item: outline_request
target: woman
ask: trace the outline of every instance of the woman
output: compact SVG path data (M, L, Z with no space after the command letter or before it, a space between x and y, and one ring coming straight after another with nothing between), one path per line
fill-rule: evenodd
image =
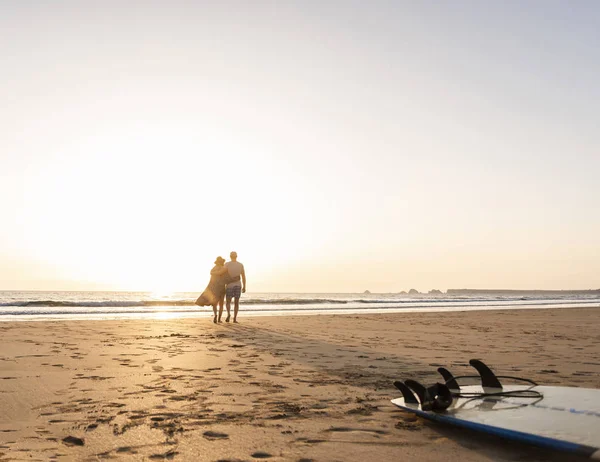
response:
M225 260L220 256L214 261L215 265L211 271L211 278L208 285L202 294L198 298L195 303L197 306L212 306L214 315L213 323L222 322L221 318L223 311L226 279L226 275L224 269ZM217 303L219 306L219 312L217 318Z

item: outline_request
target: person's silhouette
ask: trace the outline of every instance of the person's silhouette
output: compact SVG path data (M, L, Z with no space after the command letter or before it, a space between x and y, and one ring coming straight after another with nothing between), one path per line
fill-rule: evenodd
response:
M234 298L234 311L233 322L237 324L237 319L239 308L239 301L242 293L245 293L246 289L246 278L244 266L243 264L237 261L237 253L233 250L230 254L230 261L225 264L229 277L232 282L227 283L226 292L226 303L227 315L226 322L229 322L230 318L231 299Z

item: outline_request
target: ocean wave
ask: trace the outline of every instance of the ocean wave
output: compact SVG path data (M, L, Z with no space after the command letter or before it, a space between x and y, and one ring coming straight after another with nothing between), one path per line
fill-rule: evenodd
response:
M252 306L258 305L275 306L340 305L372 305L391 306L414 305L471 304L500 302L504 303L546 301L554 300L559 301L565 300L557 296L552 299L531 297L471 298L467 299L461 298L449 298L445 297L435 298L425 298L383 299L358 298L352 299L318 298L242 298L239 305ZM83 308L130 308L137 307L141 308L164 307L190 307L195 306L194 299L158 300L63 300L50 299L41 300L5 300L0 303L0 307L15 307L32 308L41 307L74 308L78 307ZM591 299L572 301L576 303L596 302L596 297Z
M175 307L180 306L194 306L195 299L180 299L178 300L113 300L93 301L53 300L18 300L7 302L0 302L0 307L114 307L112 308L171 306ZM240 305L321 305L326 304L343 305L355 303L368 304L414 303L414 300L378 300L360 299L346 300L322 298L307 299L303 298L277 299L255 298L247 299L241 298ZM429 300L436 303L439 300Z
M507 304L498 302L482 305L430 304L408 306L400 304L395 305L347 306L328 307L304 305L300 307L288 306L276 306L268 308L261 308L261 306L249 307L243 310L247 313L268 313L287 312L291 313L312 312L321 313L344 312L384 312L388 310L412 311L417 310L433 311L461 310L461 308L473 310L506 309L518 309L538 307L579 307L587 305L598 305L598 302L569 301L565 302L557 300L549 300L526 304ZM211 307L202 307L171 309L149 308L149 309L130 307L124 307L120 309L109 309L112 307L102 307L87 311L84 306L79 305L73 309L65 309L65 307L47 307L40 306L36 309L13 306L0 308L0 319L6 319L10 316L33 318L37 317L58 316L95 316L136 315L140 316L157 314L158 315L169 314L192 315L206 312L212 313Z
M103 300L99 301L83 300L16 300L0 302L0 307L109 307L116 308L139 307L163 307L194 306L195 299L179 299L177 300ZM242 298L239 305L322 305L373 304L389 304L440 303L464 303L465 299L406 299L402 300L394 299L350 299L312 298ZM469 302L487 302L491 299L470 299Z
M194 306L195 299L180 299L178 300L112 300L94 301L84 300L80 301L66 300L18 300L0 303L0 307L111 307L115 308L138 307L145 307ZM345 300L324 299L242 299L240 304L245 305L309 305L332 304L346 304L352 301Z
M117 308L121 307L168 306L185 306L194 304L194 300L171 300L167 301L145 300L134 301L136 300L124 301L111 300L109 301L78 301L56 300L25 300L23 301L13 301L0 303L0 307L112 307Z

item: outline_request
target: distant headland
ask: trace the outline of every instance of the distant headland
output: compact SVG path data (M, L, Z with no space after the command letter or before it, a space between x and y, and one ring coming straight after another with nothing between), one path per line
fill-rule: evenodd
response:
M446 292L436 289L429 290L428 292L420 292L412 287L409 291L392 292L398 295L444 295L459 296L482 295L512 295L516 296L521 295L581 295L600 295L600 289L573 290L565 289L561 290L521 289L449 289ZM372 294L367 289L363 294Z
M600 294L600 289L576 290L539 290L535 289L531 290L498 289L448 289L446 293L448 295L484 294L512 295L525 294L546 294L550 295L553 294L557 295L578 294Z

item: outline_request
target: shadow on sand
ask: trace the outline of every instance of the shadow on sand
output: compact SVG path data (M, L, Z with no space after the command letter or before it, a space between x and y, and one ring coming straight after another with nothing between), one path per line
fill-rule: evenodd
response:
M406 355L382 353L376 349L362 345L345 346L317 339L279 332L263 328L238 324L223 324L232 335L227 336L239 347L246 345L274 356L281 360L316 369L329 379L327 383L360 388L378 398L388 412L396 414L399 420L413 417L397 408L388 401L400 395L393 385L394 380L411 378L426 384L432 384L442 379L436 371L436 364L428 364L410 357L410 351ZM588 460L570 455L546 450L472 431L442 425L419 418L422 424L442 438L447 438L464 447L481 455L482 460L500 461L515 460L562 462L582 460ZM323 384L317 377L315 384L308 380L302 380L308 386ZM448 363L457 364L452 358L448 358ZM469 366L465 360L464 367Z

